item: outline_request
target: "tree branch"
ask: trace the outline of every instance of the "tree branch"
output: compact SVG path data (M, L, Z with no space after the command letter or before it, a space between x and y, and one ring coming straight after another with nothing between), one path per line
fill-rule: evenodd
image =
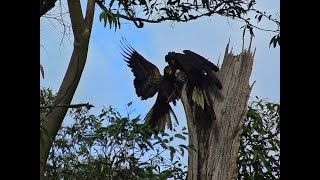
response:
M58 0L40 0L40 17L44 15L45 14L55 6L55 2Z
M206 8L207 12L199 14L200 15L191 15L185 16L185 19L180 18L185 14L183 13L178 16L169 16L165 17L161 16L161 18L155 19L144 18L134 17L125 9L127 13L126 15L122 14L117 14L113 13L107 8L103 5L103 1L99 0L95 0L95 1L103 11L107 11L111 13L114 17L119 16L120 18L128 20L133 22L136 26L136 27L141 28L143 27L143 22L152 23L158 23L169 20L173 21L182 22L186 22L191 20L195 20L199 18L204 16L208 16L208 17L214 14L216 14L227 17L230 17L244 21L247 25L248 26L264 31L275 32L273 33L278 33L280 32L279 27L281 22L276 19L274 19L267 15L255 9L247 9L246 12L249 11L253 11L264 16L265 17L274 22L278 25L278 29L276 30L267 29L256 26L249 22L249 20L241 16L236 16L229 12L233 12L235 10L229 8L224 6L223 3L226 3L226 1L222 2L211 7ZM198 5L189 5L188 8L192 9L196 9L199 13L198 9Z
M208 12L203 14L190 17L189 18L189 19L184 20L180 19L180 17L175 18L173 17L164 17L154 20L147 19L143 18L128 16L122 14L118 14L120 15L111 12L113 16L118 16L121 18L128 20L133 21L135 25L139 28L142 28L143 26L143 22L152 23L159 23L164 21L169 20L180 22L186 22L190 20L195 20L203 16L210 16L215 13L217 12L215 11L210 11ZM102 10L106 11L110 11L102 4L102 1L96 0L96 2ZM139 23L138 25L136 22L137 20Z
M280 26L280 21L278 19L272 18L271 17L273 16L265 14L260 11L256 9L248 9L255 12L256 12L256 13L261 15L265 17L274 22Z
M256 26L250 23L249 20L246 19L242 17L240 19L244 21L245 21L246 24L257 29L264 31L266 31L278 33L280 32L280 30L276 30L264 29ZM273 21L275 22L277 23L277 21ZM274 20L270 20L272 21Z
M81 9L81 5L79 0L68 0L68 4L70 17L73 31L75 43L79 43L80 38L83 32L85 23L83 17L82 11Z
M88 0L86 12L85 21L87 27L91 27L93 22L94 13L95 7L95 0Z
M60 107L73 108L86 107L88 109L93 108L91 107L95 107L94 106L88 103L84 103L80 104L57 104L55 107ZM40 109L46 109L51 108L54 106L51 105L49 106L40 106Z

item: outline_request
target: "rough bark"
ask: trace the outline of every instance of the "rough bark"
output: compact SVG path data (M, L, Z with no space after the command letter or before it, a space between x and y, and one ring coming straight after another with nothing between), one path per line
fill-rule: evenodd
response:
M238 150L240 142L239 135L242 129L246 107L251 90L249 84L249 80L252 69L254 54L250 52L250 45L248 50L243 50L239 55L235 55L231 52L228 51L229 43L226 48L223 63L220 71L216 73L223 86L220 94L214 91L210 92L210 99L213 103L214 111L216 115L216 120L210 119L211 115L207 114L201 114L199 117L199 109L194 105L190 106L188 102L188 98L186 94L185 87L182 92L182 101L186 114L189 133L189 145L193 145L195 150L189 149L188 166L188 180L204 180L227 180L236 179Z
M94 14L95 2L94 0L88 0L85 20L83 17L79 0L68 0L68 4L70 16L74 37L74 47L70 61L65 75L55 99L55 104L70 104L74 95L81 77L84 68L86 63L88 49ZM46 116L43 126L49 137L46 138L42 137L40 139L40 179L44 179L44 169L52 143L52 141L55 137L57 133L60 128L69 107L54 106Z

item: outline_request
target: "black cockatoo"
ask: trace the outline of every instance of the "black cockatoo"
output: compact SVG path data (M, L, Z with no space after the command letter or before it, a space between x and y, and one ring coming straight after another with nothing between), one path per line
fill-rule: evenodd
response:
M122 49L124 53L123 55L125 60L133 73L135 77L134 82L134 86L137 94L143 101L153 96L158 93L156 101L145 117L145 123L155 130L156 126L160 130L165 130L166 124L169 129L172 129L172 123L170 114L172 114L177 123L178 123L176 116L169 103L171 102L175 105L177 100L180 98L182 86L183 86L186 80L186 75L181 71L177 71L172 68L173 67L167 66L164 69L164 75L162 76L159 70L155 65L148 61L133 48L124 40L122 44L123 48Z
M208 97L211 90L209 87L214 87L218 90L222 90L222 85L218 78L216 77L215 72L219 71L219 68L205 58L198 54L189 50L185 50L181 53L170 52L165 56L165 60L168 64L164 70L164 75L162 76L158 68L153 64L148 61L126 42L124 38L124 43L122 43L125 61L127 62L135 77L134 82L134 86L136 90L136 94L143 100L153 97L158 92L157 98L155 103L148 113L145 118L145 124L149 125L153 128L157 127L161 130L165 130L165 126L167 123L168 128L172 130L172 123L170 113L171 113L177 122L177 119L169 103L172 102L175 106L176 100L180 99L181 91L183 86L187 81L187 95L189 98L189 103L195 103L206 113L197 113L204 114L213 115L213 117L207 119L215 119L215 113L212 107L212 104Z
M190 104L194 102L203 109L213 109L207 106L212 106L211 102L208 97L209 96L208 92L210 91L209 87L214 87L218 90L222 90L222 85L219 79L216 77L215 72L219 71L219 68L211 62L205 58L198 54L189 50L184 50L183 53L170 52L165 56L165 60L174 71L178 69L182 71L186 74L187 78L187 97L191 97ZM215 113L213 112L213 117L215 120Z

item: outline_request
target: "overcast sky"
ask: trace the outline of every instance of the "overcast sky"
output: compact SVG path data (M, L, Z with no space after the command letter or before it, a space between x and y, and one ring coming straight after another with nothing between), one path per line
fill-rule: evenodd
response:
M122 59L120 52L119 43L121 37L125 37L131 45L143 56L158 67L162 73L165 66L164 56L170 51L180 52L185 49L189 49L202 55L210 60L214 63L217 63L219 56L223 54L227 43L230 37L230 45L235 53L240 53L242 42L242 23L223 17L206 17L195 21L184 23L173 23L167 22L159 24L145 24L145 27L138 29L132 23L122 20L121 29L116 31L103 27L103 23L99 22L100 7L96 6L96 10L90 42L87 63L83 72L82 77L72 102L75 103L84 103L88 102L96 106L91 112L100 112L102 107L111 105L118 109L123 116L127 113L125 107L128 102L133 101L132 108L135 109L132 116L145 115L154 103L155 97L142 102L136 95L133 83L133 74ZM46 18L41 18L40 34L41 38L40 57L40 61L44 68L45 74L45 79L40 78L40 83L42 87L48 87L52 88L54 92L57 92L67 68L71 56L73 44L72 37L63 41L62 46L60 43L64 29L54 21L50 22ZM250 82L256 81L251 93L251 97L267 98L273 101L280 101L280 51L279 47L273 48L269 48L269 42L274 34L257 30L255 30L255 37L251 45L256 48L256 53L255 60ZM280 0L262 0L257 2L257 8L270 14L275 15L280 12ZM173 108L182 126L186 124L182 106L179 100L178 105ZM262 27L274 29L274 24L263 18L261 24ZM246 41L248 44L248 37Z

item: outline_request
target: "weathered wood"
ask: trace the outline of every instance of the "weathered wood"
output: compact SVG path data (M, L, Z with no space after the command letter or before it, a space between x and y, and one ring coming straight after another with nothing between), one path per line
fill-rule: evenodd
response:
M236 179L236 164L240 140L239 135L242 129L246 107L251 90L249 84L249 80L252 70L254 55L250 50L251 42L248 50L244 50L238 56L229 51L229 42L225 51L223 63L220 71L216 73L223 86L220 94L213 90L209 97L212 102L214 111L216 115L216 120L210 119L211 115L202 113L199 117L199 109L194 105L190 106L186 92L185 87L182 92L182 101L186 114L189 133L189 145L193 145L196 151L189 149L188 161L188 180L194 180L198 179L205 180L227 180Z

